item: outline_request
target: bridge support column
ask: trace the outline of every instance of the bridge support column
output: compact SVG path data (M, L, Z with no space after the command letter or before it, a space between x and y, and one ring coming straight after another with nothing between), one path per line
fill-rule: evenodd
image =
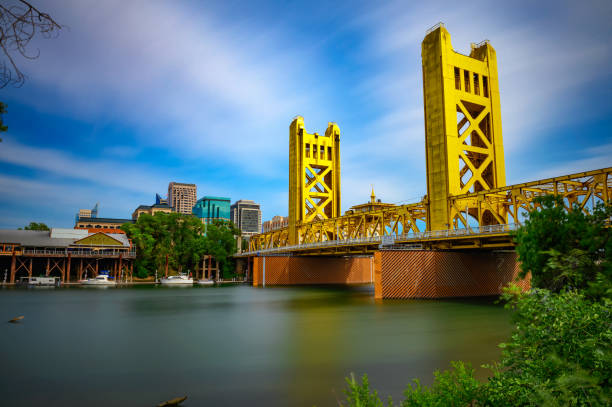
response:
M362 257L308 257L286 256L265 256L265 285L293 285L326 284L369 284L373 282L373 260L372 256ZM262 286L264 282L264 256L260 257L253 257L252 273L253 277L253 286Z
M462 251L392 250L383 250L375 254L375 297L380 299L403 298L438 298L488 296L501 294L503 286L516 280L520 269L516 253L512 252L489 251L471 252ZM530 282L529 278L515 282L525 290L530 289Z

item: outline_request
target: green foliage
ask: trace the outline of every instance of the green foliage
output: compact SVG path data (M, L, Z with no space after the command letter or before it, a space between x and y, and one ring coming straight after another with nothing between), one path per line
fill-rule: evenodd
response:
M233 275L234 269L234 263L231 256L236 253L236 242L235 237L240 235L240 231L230 222L225 222L217 220L207 226L206 237L206 247L207 253L211 254L218 262L224 278L229 278Z
M370 388L369 382L367 374L364 374L362 378L362 382L360 383L355 379L354 374L351 373L350 377L345 379L349 389L345 390L348 406L355 407L383 407L384 405L376 390L372 391ZM392 407L393 403L390 397L387 402L387 406ZM342 406L345 404L341 403L339 404Z
M565 210L562 198L555 196L544 196L536 199L536 203L539 208L529 213L525 225L514 234L523 277L530 272L532 277L532 286L559 292L563 289L574 289L585 290L586 295L595 298L612 295L612 230L609 226L612 213L612 204L598 205L590 215L577 208L569 212Z
M612 304L608 299L592 302L579 293L572 291L554 294L546 290L534 289L528 294L517 296L513 294L504 295L508 307L514 310L513 317L516 328L509 342L499 345L503 349L500 363L493 367L494 375L483 388L483 401L486 405L503 406L512 400L514 405L607 405L611 398L612 372Z
M135 265L137 276L143 278L154 274L157 269L159 274L165 273L166 263L169 270L181 272L192 271L200 264L203 255L210 254L215 257L224 271L231 272L233 264L231 256L235 253L235 244L234 235L240 232L230 223L218 222L206 226L206 235L204 235L205 227L199 219L192 216L175 213L164 213L158 212L153 216L143 213L134 224L124 224L122 227L137 249L137 257Z
M452 369L441 372L437 370L434 374L434 382L431 387L422 386L417 378L413 382L414 384L408 386L404 393L405 399L401 404L402 407L437 406L466 406L473 402L478 396L480 382L474 378L474 370L469 366L458 360L458 362L451 362Z
M22 229L23 228L17 228L20 230L29 230L44 231L48 231L50 230L48 226L44 223L42 223L30 222L30 224L26 226Z

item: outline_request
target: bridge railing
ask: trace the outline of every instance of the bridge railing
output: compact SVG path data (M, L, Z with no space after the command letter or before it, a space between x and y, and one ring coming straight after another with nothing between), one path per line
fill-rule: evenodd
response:
M406 233L408 234L364 237L338 240L332 240L265 249L251 252L243 252L237 256L260 255L282 253L322 248L333 247L359 246L377 244L381 245L382 247L418 241L423 241L435 239L445 239L457 237L485 235L508 233L517 229L521 225L515 224L500 224L496 225L490 225L460 229L454 229Z

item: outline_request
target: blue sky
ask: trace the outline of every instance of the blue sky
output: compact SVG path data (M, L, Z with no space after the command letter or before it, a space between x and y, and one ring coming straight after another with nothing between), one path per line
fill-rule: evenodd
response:
M358 2L134 1L33 1L65 27L57 39L35 41L32 46L41 50L38 60L18 60L27 78L23 87L0 89L0 99L9 105L4 120L9 127L0 146L0 228L14 228L38 220L57 227L72 227L75 213L100 201L100 216L129 218L137 205L153 203L156 192L166 194L168 181L197 183L199 197L208 195L255 200L262 205L264 219L287 214L288 170L288 128L293 116L303 115L308 132L324 132L328 121L336 121L341 129L342 209L368 200L372 183L379 198L393 203L417 201L426 193L420 45L427 28L443 20L456 50L468 54L470 43L489 39L498 55L507 183L515 183L612 165L612 23L612 5L609 1L555 2Z

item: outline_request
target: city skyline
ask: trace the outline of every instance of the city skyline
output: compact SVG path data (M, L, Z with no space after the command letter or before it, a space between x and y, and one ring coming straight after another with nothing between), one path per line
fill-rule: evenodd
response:
M546 2L521 7L500 5L494 10L482 3L463 4L441 3L413 8L394 2L379 8L367 3L340 3L333 8L321 3L283 7L235 2L228 5L169 4L160 2L123 4L121 15L114 13L119 3L41 2L36 4L66 26L57 38L33 43L41 50L39 60L18 62L28 77L23 87L2 89L1 100L9 105L3 121L10 126L0 145L0 228L15 228L36 221L59 227L71 227L77 208L88 208L98 201L105 217L129 218L133 210L173 180L197 184L202 194L254 200L261 205L263 219L287 215L288 129L293 116L303 115L307 131L323 133L330 120L340 127L342 211L368 200L372 183L385 203L416 202L426 193L424 137L420 44L428 27L444 20L456 50L468 54L470 43L489 39L498 56L503 130L508 184L609 166L612 153L610 86L609 64L612 59L609 19L612 8L603 1L577 5ZM309 18L294 20L296 10L305 11ZM113 18L113 31L101 23ZM236 24L225 24L230 15Z

